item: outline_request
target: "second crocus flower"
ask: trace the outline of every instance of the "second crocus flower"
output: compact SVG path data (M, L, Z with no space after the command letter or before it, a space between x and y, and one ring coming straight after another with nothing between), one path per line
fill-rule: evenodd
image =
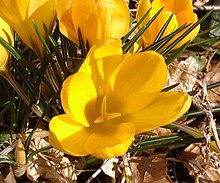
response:
M45 38L45 32L43 26L44 23L50 30L52 28L52 24L54 20L55 16L55 8L58 2L58 0L21 0L23 1L15 0L0 0L0 15L17 33L23 41L26 44L36 52L39 57L43 57L44 49L42 44L40 41L39 37L38 37L33 24L33 20L35 21L39 29L39 31L43 38Z
M57 14L59 22L60 30L66 37L77 43L79 42L78 37L78 30L80 30L85 44L88 40L90 46L94 44L98 39L107 38L119 39L126 34L129 28L130 18L129 11L123 0L83 0L85 1L78 0L72 1L74 0L60 0L60 1L57 7Z
M144 33L142 36L143 41L145 46L148 46L152 44L155 40L157 36L161 29L172 14L173 14L173 16L169 24L166 29L161 38L162 38L170 34L180 27L185 24L190 24L194 23L198 20L197 15L193 12L193 8L191 0L153 0L152 3L148 0L140 0L138 5L137 14L137 20L140 21L140 20L150 8L151 8L150 12L141 24L140 27L142 27L162 8L163 8L162 12L159 15L153 22L150 26ZM200 27L201 26L197 26L194 30L189 33L186 37L175 46L176 49L185 43L190 40L192 41L197 35L199 31ZM177 34L171 42L181 35L183 32L179 33L181 34ZM170 44L166 45L167 46Z

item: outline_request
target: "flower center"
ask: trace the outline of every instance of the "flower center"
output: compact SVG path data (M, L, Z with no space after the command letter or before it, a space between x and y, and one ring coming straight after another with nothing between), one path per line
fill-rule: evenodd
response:
M118 117L122 116L121 115L121 113L107 113L106 111L107 105L106 100L106 96L104 96L102 102L100 113L100 116L93 122L96 123L101 123L108 120Z

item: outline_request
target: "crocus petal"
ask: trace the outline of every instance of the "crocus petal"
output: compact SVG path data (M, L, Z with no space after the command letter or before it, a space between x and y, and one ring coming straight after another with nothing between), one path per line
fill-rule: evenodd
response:
M137 13L136 15L138 20L140 21L140 20L146 13L151 7L151 5L150 0L140 0L138 4ZM144 26L147 22L147 19L148 21L150 17L146 18L145 21L144 19L142 23ZM148 16L150 15L149 13Z
M1 18L0 19L0 36L6 41L13 46L14 43L13 32L9 25ZM8 59L9 58L9 54L5 47L4 46L0 44L0 56L1 54L0 61L0 71L5 72L9 71L8 70L7 63L9 62Z
M160 14L155 20L150 27L151 38L150 43L153 43L155 41L156 37L159 32L158 30L161 30L164 25L166 22L170 17L173 14L173 16L162 36L161 38L162 38L170 34L178 28L178 22L176 18L176 15L172 13L173 12L164 11L160 13ZM146 46L147 44L148 39L149 38L145 37L149 35L144 33L143 35L143 39L144 39ZM151 15L154 16L154 15L155 14Z
M134 125L131 123L125 123L114 125L112 125L108 123L100 123L102 124L97 124L93 126L90 130L90 134L91 133L85 146L86 151L95 156L103 159L110 158L115 156L119 156L125 154L132 142L134 136L135 130Z
M103 58L116 55L121 55L123 54L122 49L122 45L121 40L117 39L99 39L101 40L97 40L96 44L93 45L87 55L86 59L81 67L79 71L82 72L89 74L91 76L93 71L97 68L96 61Z
M78 123L74 122L68 115L65 114L56 116L50 121L49 126L50 131L49 132L49 141L52 146L59 150L71 155L80 156L84 156L89 154L85 151L84 145L88 137L88 133L86 130L86 128Z
M79 72L72 75L70 76L64 81L61 92L61 97L62 105L64 109L64 111L76 121L83 125L88 127L89 125L89 121L94 121L96 118L96 109L95 105L97 96L95 87L93 83L93 82L89 76L81 72Z
M23 1L15 0L2 0L0 1L1 5L0 11L1 17L5 19L6 14L7 15L7 19L11 21L12 22L21 21L19 20L24 21L26 18L29 2L29 0L21 0Z
M146 13L151 7L151 5L150 0L140 0L138 4L138 6L136 16L137 21L139 22ZM152 44L151 43L152 38L151 34L150 27L146 30L145 30L144 34L147 36L148 34L148 39L144 40L144 43L148 45ZM150 12L145 18L140 25L140 28L144 27L147 24L151 17L150 16ZM143 40L143 35L142 38Z
M168 0L170 1L164 0L154 0L152 3L152 7L153 7L158 10L163 7L164 7L164 11L170 11L176 14L182 11L188 11L192 12L193 11L192 2L193 1L187 0L181 0L181 2L178 0Z
M103 39L98 41L95 45L93 45L88 54L86 59L81 67L79 71L89 75L92 79L96 88L97 92L97 107L99 108L101 105L103 96L105 95L106 91L106 83L109 79L110 75L116 67L118 65L122 62L122 57L123 59L122 52L122 44L120 40L114 40L110 39L104 40Z
M53 20L54 22L55 14L55 7L58 1L59 0L40 0L36 1L32 0L17 1L19 0L14 1L10 0L4 1L6 0L0 0L0 15L18 34L23 41L38 54L39 57L42 57L44 53L44 48L39 38L33 25L33 20L35 21L38 27L40 33L42 37L46 39L46 35L43 26L43 22L51 31Z
M72 21L70 17L72 17L72 6L73 0L60 0L57 6L57 16L59 23L59 28L63 35L64 35L71 40L75 42L78 42L77 31L74 26Z
M166 81L167 73L167 68L163 57L159 54L153 51L148 51L146 52L138 53L130 56L125 59L118 68L116 68L114 72L110 78L110 88L107 92L107 112L111 113L118 112L122 114L133 112L137 111L151 103L155 96L160 92Z
M100 0L96 1L92 0L85 0L83 1L74 1L74 6L72 6L72 19L76 28L76 29L80 28L84 42L88 41L90 45L94 44L97 39L105 38L109 39L110 38L120 39L127 32L129 28L130 18L128 9L122 0ZM79 12L82 8L88 11L80 16L79 17Z
M155 100L149 105L146 108L135 113L130 114L122 116L121 119L117 119L121 122L124 120L125 122L132 121L133 121L136 127L136 134L141 133L145 131L149 131L163 125L169 124L169 123L173 122L182 116L189 108L191 104L191 98L188 94L179 92L161 92Z
M178 14L177 15L178 22L180 25L178 26L180 26L186 23L187 19L188 20L188 24L192 23L192 24L196 22L198 19L196 14L194 12L193 14L187 11L183 11ZM183 39L174 47L174 49L179 47L185 43L190 40L192 41L196 37L199 32L200 28L200 25L199 25L195 28ZM176 35L173 39L174 40L176 39L182 34L186 31L187 31L187 29L183 31ZM172 41L173 40L169 41L172 42Z

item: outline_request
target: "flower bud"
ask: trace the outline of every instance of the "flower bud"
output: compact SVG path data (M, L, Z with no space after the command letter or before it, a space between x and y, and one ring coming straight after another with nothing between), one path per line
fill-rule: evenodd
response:
M125 3L121 0L96 0L98 1L90 0L60 0L57 7L57 14L59 22L60 30L65 36L76 43L79 43L78 36L78 30L80 29L84 43L89 42L90 46L94 44L98 39L106 38L107 39L119 39L124 36L127 32L129 28L130 21L130 17L128 8Z

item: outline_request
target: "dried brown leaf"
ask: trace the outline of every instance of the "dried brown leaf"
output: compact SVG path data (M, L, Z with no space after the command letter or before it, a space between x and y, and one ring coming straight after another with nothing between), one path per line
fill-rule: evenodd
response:
M135 157L131 159L130 164L131 169L135 183L141 183L139 182L148 183L172 183L172 182L167 174L167 161L165 157L165 154L160 154L158 155L154 155L147 157Z
M218 183L220 179L220 160L219 162L218 155L214 152L210 152L210 161L207 162L207 159L204 158L202 151L203 151L203 147L201 143L197 143L199 144L192 144L185 149L182 154L182 157L183 163L188 169L190 175L195 178L195 182L202 183L214 182Z
M45 179L50 182L63 183L71 183L76 182L76 174L75 165L70 162L68 158L64 157L64 153L59 152L59 151L54 148L52 148L49 152L45 153L39 153L33 157L33 158L29 163L27 166L27 176L31 181L35 182L39 179ZM36 138L31 141L30 147L33 151L34 150L51 145L44 139L40 138Z
M191 57L190 57L185 60L179 62L177 61L173 62L169 67L169 71L168 86L178 83L180 84L172 90L176 91L185 92L191 91L196 81L196 74L198 69L198 65L195 58Z
M115 170L115 163L116 165L119 161L118 158L111 158L108 162L107 166L103 166L102 169L104 173L110 177L113 177L111 178L115 179L117 170Z

